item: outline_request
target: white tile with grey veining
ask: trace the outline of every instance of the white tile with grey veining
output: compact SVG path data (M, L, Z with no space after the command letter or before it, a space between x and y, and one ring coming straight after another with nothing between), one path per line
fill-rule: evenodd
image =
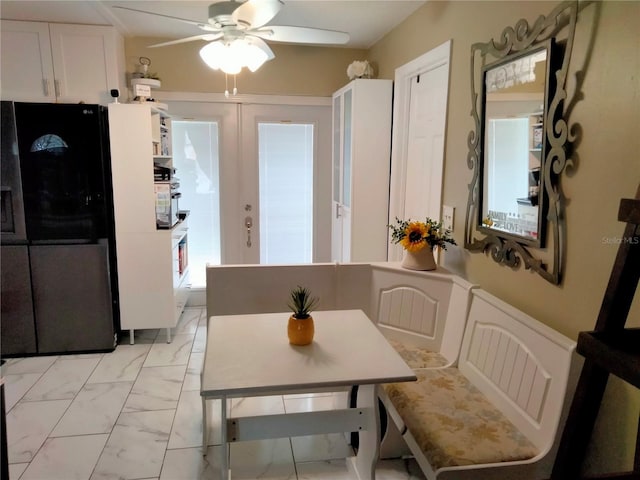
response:
M58 356L43 356L41 357L32 357L8 359L5 365L1 367L2 374L7 375L12 374L43 373L58 359Z
M179 321L174 330L174 335L187 334L195 334L199 324L200 318L202 314L203 309L191 307L184 310L181 316Z
M186 365L180 366L154 367L143 367L138 377L124 406L123 412L176 409L186 369Z
M352 477L348 470L344 459L332 460L317 462L310 462L298 463L296 459L296 467L298 478L298 480L352 480Z
M139 345L119 345L113 353L104 356L88 380L88 383L102 383L126 381L135 381L151 347L149 343Z
M175 410L126 413L121 414L98 461L91 480L111 480L115 478L136 479L159 477L174 416Z
M155 341L150 350L144 363L144 367L176 365L187 365L192 345L194 339L194 335L175 335L172 339L172 343L167 343L161 336Z
M211 480L219 478L219 467L220 463L221 447L208 447L207 454L203 456L200 448L187 448L172 450L167 450L161 473L160 480ZM236 478L235 472L233 472L233 478Z
M233 479L296 479L294 463L289 439L285 438L231 443L230 461Z
M332 433L319 435L292 437L291 440L294 457L296 462L305 462L345 458L354 454L347 442L343 433Z
M19 463L17 464L10 464L9 467L9 479L12 480L18 480L24 471L29 465L29 463Z
M183 381L182 391L187 391L200 390L200 376L204 359L204 353L197 353L193 352L195 353L191 353L184 382Z
M205 352L206 342L206 325L204 326L199 326L196 333L192 348L192 352L203 353Z
M86 384L72 402L69 408L58 423L50 436L54 437L91 434L110 433L119 415L132 387L133 382L118 382L112 383Z
M281 395L275 396L247 397L232 399L231 406L231 417L237 417L285 413L284 403Z
M24 395L37 381L42 375L42 373L23 373L25 374L7 375L4 376L5 384L5 393L6 411L10 411L20 400Z
M19 463L30 462L34 457L36 453L70 404L72 400L55 400L51 401L31 402L19 402L7 415L7 442L9 463Z
M335 408L334 397L331 395L326 395L322 396L316 396L298 397L284 396L284 402L286 413L294 413L316 411L327 410L331 410Z
M33 401L63 399L72 399L82 387L93 371L100 360L99 356L94 357L73 359L67 359L63 357L58 358L55 362L41 377L25 395L22 401Z
M44 444L21 477L21 480L61 479L70 480L85 480L89 479L109 436L107 433L99 435L87 435L57 438L49 438Z
M198 391L183 391L179 400L175 418L172 429L168 446L169 449L175 449L191 447L196 447L202 445L202 430L203 426L202 415L202 398ZM220 400L207 400L209 416L208 421L209 434L208 437L210 445L221 443L220 419Z

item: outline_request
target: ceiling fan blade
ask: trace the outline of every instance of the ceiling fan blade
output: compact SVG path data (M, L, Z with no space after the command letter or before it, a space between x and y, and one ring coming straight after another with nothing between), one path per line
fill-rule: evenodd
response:
M206 23L191 20L178 17L151 12L120 6L115 5L113 8L125 10L157 16L166 18L197 26L202 29L208 31L219 31L216 28Z
M281 0L247 0L232 12L232 18L235 23L247 25L253 28L261 27L271 20L281 10L283 3Z
M224 33L220 33L216 34L204 34L193 36L183 38L171 41L150 45L149 44L148 48L152 48L161 47L183 43L198 40L213 41L218 39L222 37Z
M343 44L348 42L350 38L349 34L343 32L305 27L287 26L267 26L257 30L250 30L248 33L270 41L294 43L323 44Z

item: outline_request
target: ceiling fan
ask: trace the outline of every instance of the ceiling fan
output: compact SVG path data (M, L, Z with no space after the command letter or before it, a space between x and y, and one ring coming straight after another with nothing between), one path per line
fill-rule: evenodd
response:
M233 74L239 73L242 67L246 67L253 71L257 70L264 62L275 57L265 40L277 42L312 44L345 44L349 39L349 35L344 32L306 27L267 25L283 7L282 0L247 0L243 2L232 0L224 0L210 4L208 11L208 19L206 23L122 6L113 6L116 8L158 16L197 26L206 33L152 45L149 48L161 47L199 40L210 42L201 49L200 54L203 59L211 68L220 69L226 73Z

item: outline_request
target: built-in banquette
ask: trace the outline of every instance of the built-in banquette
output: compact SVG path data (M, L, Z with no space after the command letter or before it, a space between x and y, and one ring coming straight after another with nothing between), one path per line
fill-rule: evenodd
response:
M377 325L417 375L418 382L385 385L378 393L390 420L381 448L381 456L413 455L428 479L541 479L549 477L559 437L573 391L577 367L574 342L461 278L440 268L432 272L409 271L393 263L327 264L277 266L257 265L211 266L207 268L207 315L285 311L289 289L303 284L321 299L317 310L362 309ZM401 436L405 441L394 445Z

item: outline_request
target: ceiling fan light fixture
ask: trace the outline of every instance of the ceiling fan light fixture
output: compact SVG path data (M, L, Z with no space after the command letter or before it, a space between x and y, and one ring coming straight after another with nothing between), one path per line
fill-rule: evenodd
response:
M243 38L241 39L235 39L229 42L211 42L204 46L200 51L200 55L203 61L211 68L217 70L221 70L228 74L238 74L244 66L254 72L260 68L270 57L268 53L248 39Z

